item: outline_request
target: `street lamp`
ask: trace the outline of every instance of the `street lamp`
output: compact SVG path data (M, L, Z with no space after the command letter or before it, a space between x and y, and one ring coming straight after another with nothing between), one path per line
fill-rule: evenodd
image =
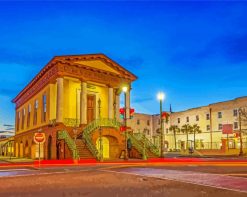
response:
M163 126L162 111L162 103L165 97L165 94L163 92L159 92L157 95L157 97L160 102L160 157L163 158Z
M243 156L243 148L242 137L242 133L241 122L242 122L241 118L242 114L246 113L245 112L245 109L239 108L238 112L239 114L238 113L239 119L239 130L240 144L240 149L239 156Z
M124 93L124 107L125 105L124 109L125 111L124 116L124 120L125 136L125 155L124 159L127 160L128 160L128 156L127 143L127 115L126 117L127 113L126 115L127 110L126 107L127 107L127 103L126 94L128 90L128 88L129 87L125 86L121 88L123 89L122 90Z

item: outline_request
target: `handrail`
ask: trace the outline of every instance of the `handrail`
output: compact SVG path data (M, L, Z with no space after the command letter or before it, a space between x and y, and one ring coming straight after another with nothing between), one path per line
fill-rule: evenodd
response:
M119 129L119 128L121 125L122 124L115 119L101 118L102 119L97 119L88 124L83 130L83 134L82 132L83 137L86 141L86 143L89 149L94 156L95 157L98 159L100 158L99 152L98 151L94 144L93 144L91 136L92 134L92 132L101 127L113 127Z
M64 118L64 121L63 122L65 126L73 127L77 126L78 127L80 122L79 119L73 118Z
M151 151L151 152L157 156L158 156L160 155L160 151L158 147L153 144L143 133L135 133L133 134L135 138L141 141L143 142L141 143L145 143L146 150L147 149Z
M146 150L145 152L146 147L145 149L145 144L142 145L138 139L136 139L136 137L130 134L128 136L130 139L132 143L139 153L143 153L142 154L143 159L146 159L147 157Z
M63 131L58 131L58 139L64 139L69 148L72 152L73 159L78 159L79 157L78 151L76 147L76 145L74 141L70 136L66 130L61 130Z

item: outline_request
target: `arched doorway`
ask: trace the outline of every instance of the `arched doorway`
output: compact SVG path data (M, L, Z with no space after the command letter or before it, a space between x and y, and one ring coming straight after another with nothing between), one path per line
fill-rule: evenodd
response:
M102 145L103 157L104 159L108 159L110 158L109 139L106 137L102 137ZM96 142L96 146L98 151L100 152L100 138L98 138Z
M48 160L50 160L52 156L52 136L49 136L48 139Z
M60 151L61 149L61 142L57 142L56 147L56 158L57 160L61 159Z
M15 156L18 157L19 157L19 144L17 142L15 145Z
M24 145L23 147L23 142L21 140L20 147L20 156L22 159L24 151L23 149Z
M25 146L24 152L24 156L26 157L30 156L27 154L29 154L28 141L26 141Z

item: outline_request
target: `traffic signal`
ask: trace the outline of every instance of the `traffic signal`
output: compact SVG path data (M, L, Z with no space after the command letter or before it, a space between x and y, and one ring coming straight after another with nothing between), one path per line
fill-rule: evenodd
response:
M119 110L120 114L120 118L123 119L124 119L125 113L125 108L120 108Z
M130 119L133 119L134 114L135 110L132 108L130 108Z
M125 126L121 126L120 129L121 132L127 131L126 130L127 127Z
M162 119L164 119L166 123L168 122L170 114L169 116L169 113L165 112L163 112L162 115Z

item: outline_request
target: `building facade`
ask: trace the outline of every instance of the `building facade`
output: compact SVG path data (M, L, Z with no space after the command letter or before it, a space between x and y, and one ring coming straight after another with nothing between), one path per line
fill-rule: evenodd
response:
M131 84L137 77L103 54L96 54L94 55L55 56L35 77L13 100L16 105L16 132L14 138L14 148L16 157L25 157L34 159L40 156L44 159L92 158L97 157L99 150L99 136L101 140L104 158L118 158L124 148L124 138L122 134L119 130L119 99L123 86L127 86L126 99L126 107L130 109L130 96ZM39 147L33 139L36 132L41 132L45 133L46 141L41 146L39 152Z
M216 150L229 149L231 150L240 148L239 126L239 108L247 108L247 97L241 97L233 100L211 104L207 106L200 107L186 110L185 111L170 113L169 121L164 123L164 142L166 151L177 149L181 150L186 149L186 145L190 147L194 147L195 142L195 148L199 150ZM160 142L160 115L154 115L140 114L136 113L133 120L131 120L133 129L136 133L140 132L146 134L153 143L159 146ZM181 129L184 124L188 124L192 126L196 124L200 127L201 132L196 134L195 141L193 133L188 134L188 145L187 143L186 134L180 131L176 133L176 143L177 147L175 147L175 140L173 132L169 130L170 126L176 126ZM243 147L246 152L247 146L247 127L246 123L242 122L241 126L243 143ZM222 133L222 128L224 124L233 124L233 133L228 135ZM144 132L146 128L150 130L149 135ZM148 120L151 124L149 126L147 123Z

